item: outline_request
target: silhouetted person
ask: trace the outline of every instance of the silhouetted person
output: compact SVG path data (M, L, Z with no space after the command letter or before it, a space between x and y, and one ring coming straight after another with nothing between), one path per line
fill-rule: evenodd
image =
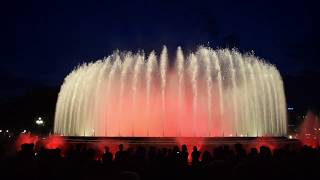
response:
M180 150L178 146L174 146L173 149L173 159L175 163L177 163L181 162L181 154Z
M16 164L16 169L17 171L13 174L9 174L12 176L16 176L14 175L21 176L25 179L35 179L34 175L36 174L32 173L29 172L34 172L34 171L37 167L36 159L35 158L34 145L33 143L31 144L23 144L21 145L21 149L18 153L18 164ZM4 175L2 174L6 172L1 170L1 175ZM13 179L17 179L13 177L14 178L10 177Z
M109 148L107 145L105 148L105 152L102 157L102 160L104 164L111 164L112 162L112 154L109 150Z
M84 152L85 156L85 160L89 162L90 161L95 160L95 157L96 153L94 149L90 148L88 149Z
M246 156L246 152L244 148L243 149L242 144L235 144L235 148L237 160L240 161L244 160Z
M159 149L157 155L157 159L159 163L164 163L166 158L167 158L167 150L168 152L167 148L161 148L163 149Z
M123 146L121 143L118 147L119 149L120 150L116 152L115 157L115 161L123 161L125 158L125 152L123 150Z
M250 160L256 160L258 156L258 152L257 148L252 148L251 147L250 152L248 155Z
M260 149L260 158L264 160L268 160L267 159L269 160L271 157L272 156L270 148L266 146L261 146Z
M213 156L215 160L222 160L223 158L223 148L224 147L220 146L213 149Z
M193 151L191 155L192 155L192 165L197 165L199 162L200 154L201 154L198 150L196 146L194 146L193 149Z
M181 155L182 163L185 165L187 165L188 161L188 155L189 155L187 150L187 146L185 145L186 144L182 145L181 151Z
M133 159L134 155L134 149L131 147L129 147L126 152L125 155L125 159L129 161L131 161Z
M144 160L146 155L146 149L144 147L140 146L139 145L135 153L135 157L139 160Z
M150 161L154 161L156 157L156 147L152 146L149 147L149 152L148 153L149 159Z
M211 162L212 161L212 157L209 151L208 152L207 150L203 152L202 161L203 164L207 164Z

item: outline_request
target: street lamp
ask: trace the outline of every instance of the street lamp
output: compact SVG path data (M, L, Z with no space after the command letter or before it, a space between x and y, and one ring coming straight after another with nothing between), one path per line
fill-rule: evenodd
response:
M45 130L44 128L45 124L45 121L40 117L39 117L35 120L36 128L37 129L35 129L38 134L39 132L39 135L44 134Z
M35 122L36 124L40 126L44 125L44 122L40 116Z

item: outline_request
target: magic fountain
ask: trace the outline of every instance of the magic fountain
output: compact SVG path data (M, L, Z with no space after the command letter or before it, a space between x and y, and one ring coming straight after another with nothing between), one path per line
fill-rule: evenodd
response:
M147 56L141 52L136 53L115 51L112 55L92 63L79 65L65 79L60 91L56 107L54 130L56 134L67 136L93 136L116 137L227 137L231 136L244 137L269 136L286 136L287 129L285 95L281 76L276 68L251 54L242 54L235 50L221 49L215 50L205 47L200 47L195 53L184 54L179 46L174 59L169 59L166 47L165 46L159 56L153 51Z

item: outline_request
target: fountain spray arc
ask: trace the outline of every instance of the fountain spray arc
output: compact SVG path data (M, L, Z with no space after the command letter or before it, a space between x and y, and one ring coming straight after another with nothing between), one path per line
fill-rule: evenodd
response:
M119 137L195 137L248 136L285 136L287 132L286 111L285 97L282 78L276 68L251 54L242 54L236 50L220 49L215 50L205 47L199 47L196 52L185 55L179 46L174 59L169 59L166 46L158 56L153 50L148 56L142 53L122 52L116 51L111 55L101 60L87 64L83 64L74 69L65 79L59 94L56 108L54 129L55 133L68 136L96 136Z

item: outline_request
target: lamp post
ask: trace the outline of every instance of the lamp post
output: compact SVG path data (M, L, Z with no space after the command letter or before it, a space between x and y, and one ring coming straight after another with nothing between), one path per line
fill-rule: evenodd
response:
M38 117L35 122L37 126L38 131L41 135L43 132L42 133L43 129L42 127L45 125L43 124L45 124L43 119L40 117Z

